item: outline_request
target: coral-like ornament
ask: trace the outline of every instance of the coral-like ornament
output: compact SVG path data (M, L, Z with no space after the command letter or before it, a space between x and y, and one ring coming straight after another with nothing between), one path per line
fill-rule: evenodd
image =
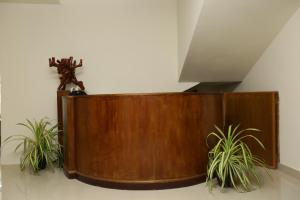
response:
M75 59L73 62L73 57L67 58L63 58L60 60L56 60L55 57L51 57L53 58L49 58L49 67L56 67L57 69L57 71L60 76L60 84L58 88L58 90L65 90L67 84L73 83L74 84L80 87L81 90L84 90L85 88L82 81L78 81L75 75L75 69L79 67L82 67L82 60L81 58L79 64L76 64L76 63Z

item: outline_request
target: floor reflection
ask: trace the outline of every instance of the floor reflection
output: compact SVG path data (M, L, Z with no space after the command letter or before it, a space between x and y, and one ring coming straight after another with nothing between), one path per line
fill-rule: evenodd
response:
M222 194L219 190L219 188L215 188L212 193L209 193L205 184L201 184L190 187L166 190L134 191L107 189L90 185L74 180L70 180L66 178L61 170L55 170L55 172L47 171L42 172L40 175L33 175L28 172L20 172L18 166L2 166L3 177L2 199L5 200L51 200L76 200L91 199L112 200L116 199L129 200L172 200L226 200L251 200L255 199L258 200L300 200L300 180L283 173L277 170L272 172L272 180L267 177L264 178L265 182L263 186L260 188L248 193L238 193L231 189L226 189Z

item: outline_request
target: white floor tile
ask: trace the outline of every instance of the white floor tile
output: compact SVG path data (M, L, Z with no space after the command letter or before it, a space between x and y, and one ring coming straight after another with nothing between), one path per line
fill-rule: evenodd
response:
M55 172L47 171L42 172L39 176L33 175L27 172L21 172L17 166L2 166L2 174L3 184L2 193L2 200L92 200L96 199L107 200L175 200L239 200L248 200L253 199L260 200L300 200L300 180L292 177L279 171L272 171L273 181L266 177L264 185L260 189L247 193L238 193L231 189L226 189L222 194L219 190L219 188L214 189L212 193L208 193L208 188L203 184L183 188L163 190L135 191L108 189L90 185L74 180L70 180L66 178L61 170L55 170Z

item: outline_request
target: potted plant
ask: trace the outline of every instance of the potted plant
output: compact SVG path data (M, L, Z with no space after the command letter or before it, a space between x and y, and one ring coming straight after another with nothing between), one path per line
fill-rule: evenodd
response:
M215 177L219 180L219 184L222 189L229 186L233 187L240 192L244 192L251 191L255 185L260 185L261 181L255 166L260 166L265 168L264 161L255 155L252 154L250 149L243 139L249 138L255 141L264 149L264 145L262 143L258 138L251 134L246 134L250 132L255 133L260 132L260 130L252 128L248 128L243 130L239 130L239 125L235 126L231 125L228 128L226 135L219 127L215 126L217 132L211 132L206 138L215 137L217 140L216 144L213 147L208 153L209 161L208 166L206 183L208 184L210 190L212 190L213 184L213 180Z
M5 142L16 141L20 141L15 148L15 153L21 146L23 150L20 161L20 166L21 170L24 170L26 166L30 166L35 173L41 170L46 168L46 166L52 167L54 162L58 162L62 155L61 147L58 143L57 138L58 131L57 128L57 124L53 125L45 118L38 121L31 121L27 119L25 123L20 123L16 124L26 127L30 132L32 136L20 135L16 135L10 136L3 141Z

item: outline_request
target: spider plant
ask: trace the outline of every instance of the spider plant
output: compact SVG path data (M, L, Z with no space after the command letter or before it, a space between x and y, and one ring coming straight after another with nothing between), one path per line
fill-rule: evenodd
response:
M24 170L26 166L30 166L35 173L43 169L47 166L53 167L53 163L57 161L61 158L62 154L61 148L57 141L57 136L58 132L57 128L57 124L53 125L45 118L38 121L31 121L27 119L25 123L18 123L17 125L23 126L29 130L32 136L18 135L14 135L10 136L4 140L4 142L19 141L19 142L15 148L15 153L22 147L23 150L21 156L20 162L20 166L21 170Z
M216 176L218 179L222 190L226 183L230 182L230 185L234 187L237 191L241 192L245 192L250 191L257 185L259 186L261 183L260 177L256 169L256 165L265 168L264 161L258 157L252 154L250 149L244 141L244 139L248 138L253 140L258 143L260 147L265 148L261 141L256 137L251 134L246 134L250 132L255 133L260 132L260 130L254 128L250 128L244 129L239 131L239 125L235 126L231 125L228 128L226 135L219 127L215 126L217 132L211 132L206 138L213 137L217 138L217 142L215 146L208 152L209 159L206 182L208 185L211 192L213 185L213 180Z

